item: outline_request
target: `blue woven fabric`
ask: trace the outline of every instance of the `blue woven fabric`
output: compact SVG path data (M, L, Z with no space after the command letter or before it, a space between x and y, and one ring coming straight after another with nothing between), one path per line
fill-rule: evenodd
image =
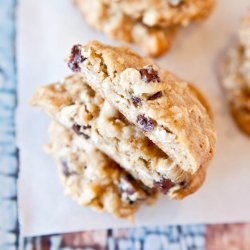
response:
M116 234L111 231L110 235L108 242L108 249L131 250L195 250L201 250L205 249L205 226L201 225L197 225L193 226L188 225L186 226L173 226L153 227L130 229L128 237L123 239L114 237Z
M18 168L17 159L17 152L15 144L15 118L16 96L16 80L15 57L15 0L1 0L0 3L0 249L3 250L17 249L18 234L17 219L16 179Z
M18 235L19 235L17 219L17 196L16 181L18 170L18 154L15 142L15 118L16 96L16 79L15 56L15 10L16 0L0 0L0 250L8 250L17 249ZM158 227L131 229L129 231L129 236L125 238L116 238L115 231L107 230L107 245L106 249L134 250L138 249L151 250L162 250L167 249L172 250L183 249L201 250L205 248L205 226L178 226ZM60 249L60 236L54 236L50 238L51 244L51 249ZM31 242L36 242L41 240L39 238L25 239L26 245L25 249L29 249Z

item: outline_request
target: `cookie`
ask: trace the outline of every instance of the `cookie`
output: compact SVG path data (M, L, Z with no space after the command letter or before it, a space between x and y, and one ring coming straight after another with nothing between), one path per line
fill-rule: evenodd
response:
M72 71L81 73L86 82L110 103L114 107L125 116L127 120L138 128L151 140L177 165L184 171L193 174L197 172L201 166L205 166L213 156L216 138L215 131L212 120L208 111L189 83L180 79L171 73L162 69L151 60L140 56L126 47L116 47L108 46L96 41L90 41L87 45L83 46L79 45L74 46L68 59L68 64Z
M223 62L221 69L221 82L228 101L231 113L239 128L248 135L250 135L250 49L250 16L243 19L239 34L240 41L238 45L234 48L230 49Z
M175 36L177 30L177 26L172 26L169 28L163 28L156 26L149 27L140 22L134 20L128 16L114 8L114 4L111 4L108 8L105 3L101 1L79 1L77 0L76 3L79 8L85 17L87 22L93 27L97 30L102 31L111 39L125 41L125 42L134 43L138 46L147 54L154 56L158 56L169 49ZM96 10L95 12L89 11L90 10Z
M169 27L175 25L187 26L191 21L204 18L208 16L213 8L215 0L138 0L108 1L104 0L101 2L112 2L115 6L116 9L118 9L127 15L135 20L139 20L145 25L151 27L156 26L165 27ZM78 0L80 2L82 1Z
M77 135L71 130L67 129L53 121L49 129L50 139L50 143L47 147L47 151L55 160L57 164L59 174L65 190L65 193L71 197L82 206L89 206L94 209L101 212L107 212L117 217L132 219L134 214L143 203L151 204L155 199L157 195L155 191L147 188L137 181L136 181L117 164L97 149L90 143L82 137Z
M228 101L231 113L236 123L241 130L250 136L250 80L249 76L250 68L250 60L245 57L244 48L240 46L230 50L221 68L221 82Z
M89 24L97 30L104 32L111 39L134 43L139 47L147 54L153 56L159 56L169 49L175 36L176 32L180 26L187 26L192 20L205 18L210 13L214 4L214 0L159 0L138 1L130 0L120 1L94 0L75 0L74 2Z
M139 128L129 123L127 119L96 92L85 82L80 74L76 74L66 78L64 81L43 87L34 95L31 104L39 106L54 119L73 131L80 137L90 142L96 147L118 163L136 179L141 181L142 183L150 188L156 188L173 199L180 199L197 190L203 183L205 176L205 164L201 166L195 173L186 172L145 136ZM133 98L133 105L137 106L141 106L141 99Z

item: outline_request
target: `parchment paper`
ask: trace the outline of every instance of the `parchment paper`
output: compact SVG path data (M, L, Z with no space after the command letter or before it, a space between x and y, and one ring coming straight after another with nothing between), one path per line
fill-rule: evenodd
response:
M163 195L154 207L143 207L136 216L136 224L132 225L124 220L113 219L111 215L94 213L90 208L82 208L63 194L63 189L56 172L55 165L51 158L44 153L42 146L48 142L47 129L50 120L41 112L28 106L27 102L39 86L61 79L70 72L67 68L64 60L73 44L84 43L91 39L96 39L109 43L113 43L101 34L94 31L86 25L79 13L74 7L70 0L46 0L40 1L20 0L18 10L17 46L18 74L18 82L19 86L18 97L17 124L18 144L20 151L19 212L22 234L27 236L95 229L149 225L161 225L187 223L207 223L240 222L250 221L250 140L239 132L228 113L224 98L218 83L216 74L219 60L224 51L232 42L235 36L239 25L240 17L246 14L249 1L219 0L213 14L207 21L195 24L180 33L171 52L157 61L164 67L172 71L183 78L195 83L207 96L215 112L215 118L218 135L216 155L209 168L206 183L198 192L182 201L170 201Z

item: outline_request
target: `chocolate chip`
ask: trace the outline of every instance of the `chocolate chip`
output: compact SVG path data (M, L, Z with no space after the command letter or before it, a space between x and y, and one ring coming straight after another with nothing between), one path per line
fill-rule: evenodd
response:
M83 129L90 129L92 127L89 125L85 126L82 126Z
M85 58L81 55L81 52L80 45L74 45L71 51L71 53L68 63L68 67L74 72L79 72L80 70L80 63L85 62L83 61L87 59Z
M158 92L157 92L148 98L148 100L155 100L161 97L162 97L162 92L160 91Z
M158 71L154 70L152 66L148 66L148 68L146 68L140 69L141 79L144 81L148 83L151 82L160 82L160 77L158 75Z
M82 136L86 139L88 139L91 137L83 132L82 131L82 130L91 128L91 126L87 125L89 126L81 126L77 124L74 124L72 127L73 130L77 135Z
M81 134L80 129L81 131L81 126L77 124L74 124L72 127L73 131L78 135L80 135Z
M63 173L66 177L69 177L71 174L70 170L69 172L69 167L66 160L63 160L61 161Z
M140 97L132 96L131 101L132 99L132 103L133 103L135 107L138 107L142 105L142 99Z
M161 193L166 194L167 194L167 193L171 187L172 188L175 184L169 179L162 179L162 180L158 182L154 182L154 185Z
M83 133L81 133L83 137L87 140L91 137L90 136L82 132Z
M144 115L138 115L137 117L137 121L138 127L144 131L149 132L153 130L154 129L155 123L152 119L144 117L146 116Z

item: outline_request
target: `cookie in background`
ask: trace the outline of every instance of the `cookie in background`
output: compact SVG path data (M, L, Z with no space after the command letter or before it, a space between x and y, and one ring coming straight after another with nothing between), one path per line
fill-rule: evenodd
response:
M156 57L161 55L169 49L175 38L177 32L180 28L185 27L192 23L194 21L204 19L209 16L214 6L214 0L157 0L153 1L149 0L127 0L123 1L91 0L73 0L76 6L84 17L88 24L92 26L95 30L101 31L110 38L113 39L135 44L146 54L150 56Z
M229 50L222 64L221 69L221 76L220 81L227 99L230 110L233 117L236 123L241 130L250 137L250 14L242 19L238 34L238 42L234 47Z

